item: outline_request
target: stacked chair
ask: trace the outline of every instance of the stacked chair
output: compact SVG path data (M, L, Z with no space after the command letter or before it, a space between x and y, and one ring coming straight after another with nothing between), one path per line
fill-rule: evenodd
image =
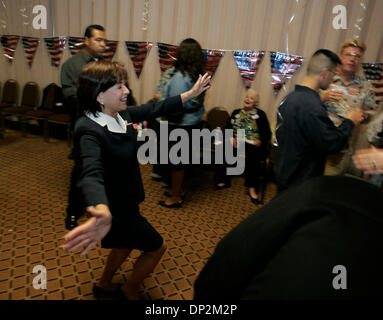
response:
M17 104L18 99L19 95L19 85L17 81L13 79L10 79L5 82L3 89L3 94L2 99L0 103L1 128L2 131L6 130L5 129L5 114L2 112L11 107L15 107Z
M40 100L40 90L39 86L36 82L30 81L24 85L22 96L21 105L15 105L1 108L2 120L3 128L4 130L4 124L6 116L16 116L22 124L22 118L24 113L35 109L38 107ZM6 94L5 90L3 94Z
M45 141L49 142L49 123L55 123L65 125L67 128L67 132L68 144L70 144L71 138L71 118L65 104L61 89L57 84L51 82L43 91L43 97L41 106L35 110L29 111L23 114L23 121L24 123L31 119L39 120L43 122L43 133Z

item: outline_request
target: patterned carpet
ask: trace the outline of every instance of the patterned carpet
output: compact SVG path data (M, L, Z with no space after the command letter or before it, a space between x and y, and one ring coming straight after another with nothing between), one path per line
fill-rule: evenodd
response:
M65 233L64 220L67 194L72 161L67 159L70 149L64 140L52 139L48 143L43 141L41 136L31 134L24 139L18 131L6 130L4 139L0 139L0 300L66 300L70 299L93 300L92 287L101 275L108 251L99 247L94 249L84 258L65 252L59 248ZM144 281L140 293L143 299L154 300L188 300L193 298L193 283L220 239L236 225L259 207L250 202L243 184L243 178L239 177L233 179L231 188L214 192L212 172L201 168L196 169L186 182L187 197L182 208L174 209L163 208L157 204L158 200L163 199L161 183L151 181L151 165L142 166L142 175L147 198L140 206L142 213L162 235L167 243L168 249L160 263L152 274ZM140 253L133 250L132 255L123 265L116 275L114 281L119 282L126 281L132 271L133 262ZM34 289L33 281L40 273L33 273L35 267L41 265L47 269L47 289ZM269 183L266 192L265 203L275 195L275 184Z

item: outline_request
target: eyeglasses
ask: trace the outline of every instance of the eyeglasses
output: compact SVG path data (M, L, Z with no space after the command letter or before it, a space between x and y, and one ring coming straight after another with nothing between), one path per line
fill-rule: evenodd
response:
M361 59L361 55L360 55L356 53L350 52L351 53L347 53L343 55L347 57L347 58L354 57L357 59Z

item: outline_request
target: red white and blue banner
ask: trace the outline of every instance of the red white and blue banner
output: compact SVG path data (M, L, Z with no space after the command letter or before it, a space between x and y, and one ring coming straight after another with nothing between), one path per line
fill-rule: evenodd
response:
M134 67L137 77L138 78L139 78L143 68L146 57L148 56L153 45L153 43L149 42L148 42L126 41L125 44L128 51Z
M115 54L119 41L113 40L105 40L106 48L102 56L105 60L111 61L113 58Z
M295 73L301 66L304 60L304 57L278 52L270 52L271 72L272 83L274 91L275 97L287 81L292 78Z
M216 50L204 49L202 50L206 58L206 64L205 71L211 74L212 78L213 77L217 69L222 57L224 56L225 52L224 50Z
M51 59L51 64L56 67L59 67L62 58L63 52L67 44L67 37L54 37L50 38L44 38L45 43L49 54Z
M1 38L1 43L3 47L4 55L6 59L9 63L12 63L13 62L14 56L17 46L18 42L20 37L16 35L2 35Z
M68 45L71 55L74 55L78 53L83 47L85 38L83 37L69 37L68 40Z
M39 38L27 37L22 37L22 42L25 54L29 67L32 67L33 60L40 41Z
M164 43L157 43L158 51L159 61L161 72L161 73L165 72L168 68L172 67L176 59L176 54L178 46Z
M363 70L367 80L368 80L372 83L376 100L377 105L379 105L383 100L383 63L362 63Z
M263 58L265 53L264 51L239 50L240 51L233 51L233 56L239 71L241 77L246 88L250 88L255 78L256 73Z

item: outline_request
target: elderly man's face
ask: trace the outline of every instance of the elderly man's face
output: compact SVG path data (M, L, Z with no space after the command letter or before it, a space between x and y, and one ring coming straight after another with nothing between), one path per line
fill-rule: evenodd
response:
M363 56L363 52L359 47L355 47L351 46L346 48L345 48L339 56L342 62L341 68L343 72L356 73L360 65L362 56Z

